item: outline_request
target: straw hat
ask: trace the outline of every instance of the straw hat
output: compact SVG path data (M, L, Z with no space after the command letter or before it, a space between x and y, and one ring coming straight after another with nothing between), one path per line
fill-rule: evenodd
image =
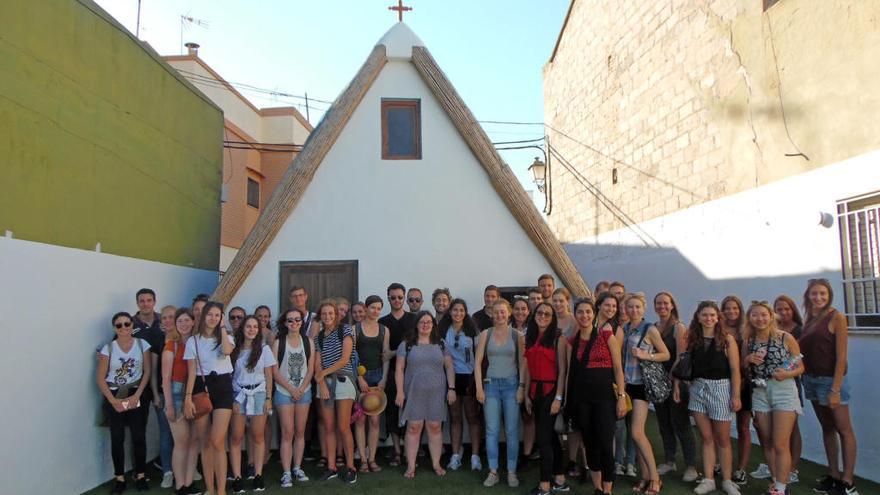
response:
M387 397L383 390L376 387L371 388L365 393L360 394L359 402L366 415L371 416L376 416L382 413L385 409L387 405Z

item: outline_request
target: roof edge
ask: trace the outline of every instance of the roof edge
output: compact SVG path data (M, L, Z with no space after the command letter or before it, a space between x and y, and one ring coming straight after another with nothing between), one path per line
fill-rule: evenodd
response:
M554 48L550 57L547 63L550 64L554 62L563 34L566 29L568 22L576 0L571 0L565 17L562 25L559 32Z

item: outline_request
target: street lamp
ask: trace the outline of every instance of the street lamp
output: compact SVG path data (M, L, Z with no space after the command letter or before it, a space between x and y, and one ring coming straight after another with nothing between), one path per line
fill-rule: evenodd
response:
M532 173L533 181L536 185L539 192L545 192L546 176L546 166L544 162L539 159L539 157L535 157L534 162L527 169Z

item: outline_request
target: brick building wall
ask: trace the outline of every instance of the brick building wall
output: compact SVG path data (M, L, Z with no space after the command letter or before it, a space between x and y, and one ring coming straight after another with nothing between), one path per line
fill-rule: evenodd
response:
M550 178L553 209L547 220L562 242L581 240L829 164L879 147L880 125L874 117L880 109L880 94L872 89L880 76L880 28L880 2L829 0L781 0L765 10L763 0L658 0L650 2L626 2L618 0L574 0L553 55L544 70L545 123L553 153Z

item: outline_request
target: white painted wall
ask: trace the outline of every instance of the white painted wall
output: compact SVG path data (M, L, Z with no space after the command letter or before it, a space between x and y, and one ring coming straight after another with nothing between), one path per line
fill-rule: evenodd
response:
M567 245L566 249L585 278L593 283L603 280L621 280L632 290L640 290L652 295L662 289L672 291L680 305L683 318L689 321L697 302L704 299L719 300L728 294L737 294L744 300L771 300L784 292L800 302L808 278L827 277L835 288L835 307L843 308L838 225L829 229L818 225L819 211L836 214L836 201L880 190L880 150L835 164L645 222L638 226L660 245L648 248L630 229L623 229ZM854 396L852 409L859 446L857 475L880 481L880 434L869 416L880 407L880 396L875 391L873 362L880 353L880 336L853 334L850 338L850 379ZM804 458L824 463L821 432L809 405L802 424L805 440Z
M157 291L158 304L188 305L193 295L200 292L210 293L217 284L216 272L0 237L0 333L3 337L5 351L0 366L5 398L0 413L0 462L3 467L3 493L71 494L88 490L112 477L109 430L95 426L100 397L95 381L95 348L114 335L109 320L116 311L136 311L134 293L144 286ZM155 455L158 438L153 412L148 433L150 457Z
M233 299L232 304L250 308L267 303L277 315L279 261L332 260L359 259L359 297L375 294L384 295L388 283L395 281L430 292L437 287L449 286L454 296L465 297L473 311L482 307L482 292L485 285L534 285L539 274L553 270L517 223L491 185L488 177L412 65L405 61L390 61L384 68L317 171L304 196ZM421 98L423 160L381 161L380 99L384 97Z

